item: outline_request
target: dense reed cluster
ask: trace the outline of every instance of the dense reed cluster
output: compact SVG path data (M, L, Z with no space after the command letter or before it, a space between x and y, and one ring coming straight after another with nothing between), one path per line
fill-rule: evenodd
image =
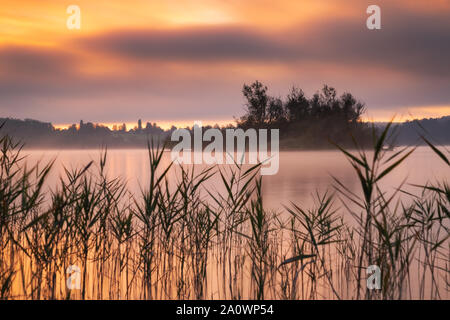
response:
M359 178L361 191L354 193L336 178L333 191L316 195L316 205L312 208L303 208L293 202L278 212L267 210L264 205L259 167L217 166L198 171L194 167L163 166L164 149L149 145L150 178L138 194L130 194L123 179L107 176L107 150L102 152L98 163L88 163L85 167L65 170L57 185L48 187L45 183L54 162L28 167L20 145L7 136L0 137L0 299L319 299L409 299L414 298L447 299L449 289L449 229L450 187L447 180L417 187L418 194L405 193L400 185L394 193L381 190L378 182L397 167L413 152L415 148L405 148L395 152L387 152L383 149L389 130L389 125L383 132L374 136L373 150L365 151L358 147L352 152L342 149ZM366 268L375 264L381 269L381 290L368 290ZM221 182L224 192L216 192L204 186L213 177ZM70 286L69 280L76 274L80 280L79 288ZM438 156L449 165L446 155L429 143ZM168 176L173 171L177 171L175 179Z

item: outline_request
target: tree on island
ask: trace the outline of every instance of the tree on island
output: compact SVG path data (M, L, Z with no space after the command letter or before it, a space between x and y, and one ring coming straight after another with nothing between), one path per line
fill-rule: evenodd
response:
M268 95L268 88L259 81L256 81L250 85L244 84L242 92L245 99L246 113L237 122L238 126L244 129L251 128L280 128L280 137L289 145L303 147L322 147L328 145L330 140L339 143L349 144L353 136L357 138L361 144L369 143L370 130L369 126L361 121L361 116L365 111L365 104L359 101L350 93L345 93L338 97L335 88L326 85L309 99L301 88L293 87L284 100L280 98Z

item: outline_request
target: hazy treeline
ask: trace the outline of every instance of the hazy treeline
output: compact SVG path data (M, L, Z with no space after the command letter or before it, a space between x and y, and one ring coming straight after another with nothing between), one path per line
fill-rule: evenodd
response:
M26 147L71 148L98 148L104 145L109 147L130 148L136 148L146 147L149 140L162 141L170 137L171 132L177 128L173 127L169 130L164 130L154 123L147 122L143 127L140 119L137 127L127 130L126 125L116 126L111 129L103 125L80 121L79 125L72 124L68 129L57 129L52 124L29 119L22 120L7 118L0 118L0 124L4 123L2 130L2 134L7 134L24 142Z
M450 116L447 116L439 118L408 121L398 124L394 134L395 144L406 145L423 144L422 136L426 136L432 138L436 144L445 145L450 144ZM385 124L379 126L384 128Z
M357 99L350 93L345 92L339 96L334 88L327 85L308 98L302 89L293 86L285 98L268 95L268 88L258 80L249 85L244 84L242 92L245 100L246 111L244 115L236 120L236 124L220 128L240 128L244 129L255 128L280 129L280 148L290 148L307 149L332 147L331 142L352 147L354 138L363 147L370 147L372 143L372 131L382 131L385 123L372 123L363 122L361 117L366 110L365 104ZM177 129L174 125L168 130L164 130L155 123L138 121L138 125L128 130L125 124L109 128L103 125L80 121L79 125L74 124L66 129L57 129L52 124L29 119L22 120L6 118L0 118L0 123L5 123L2 132L21 140L29 147L97 148L103 145L114 148L141 148L147 146L147 141L152 139L159 142L170 140L171 133ZM423 144L422 135L430 138L437 144L450 144L450 116L437 119L422 119L397 124L389 143L395 145L408 145ZM174 143L168 143L169 148Z

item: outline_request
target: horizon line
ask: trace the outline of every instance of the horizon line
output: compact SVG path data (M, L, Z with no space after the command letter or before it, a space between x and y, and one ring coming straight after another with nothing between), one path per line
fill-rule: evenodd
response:
M169 130L173 126L180 128L185 128L192 127L194 123L199 121L202 122L203 126L214 126L219 125L221 128L229 125L236 125L236 119L220 120L189 120L176 120L172 121L164 120L157 120L153 121L149 120L142 120L142 125L144 128L147 123L155 124L163 130ZM388 118L386 117L380 117L375 119L367 117L363 117L362 122L373 123L387 123L394 119L393 123L404 123L409 121L429 119L437 119L450 116L450 114L444 115L429 117L423 116L421 117L413 117L411 116L406 118L402 117L398 120L395 120L396 116ZM81 120L85 123L90 123L107 127L112 130L114 126L118 127L125 124L128 130L138 128L138 121L112 122L103 122L87 121ZM55 129L59 129L61 130L66 129L73 125L79 126L79 120L78 123L62 123L54 124L50 122Z

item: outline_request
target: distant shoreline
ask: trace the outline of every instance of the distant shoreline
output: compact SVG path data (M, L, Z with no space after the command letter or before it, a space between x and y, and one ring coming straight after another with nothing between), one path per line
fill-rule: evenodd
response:
M113 131L107 128L88 123L81 122L79 127L74 126L70 129L64 130L56 130L51 123L46 123L34 120L24 120L5 118L0 118L0 124L5 123L0 129L0 135L9 135L17 142L23 142L25 150L98 150L105 146L109 149L121 149L125 150L136 149L147 149L147 143L150 139L156 144L162 145L164 141L168 141L167 148L174 146L177 142L171 142L170 137L175 127L170 130L163 130L155 124L148 123L137 128L128 130L119 130ZM425 145L422 136L426 137L435 144L442 146L450 145L450 116L433 119L426 119L400 123L393 123L396 134L388 139L388 145L403 146ZM326 136L325 128L309 132L301 131L291 133L280 128L280 151L335 150L334 146L328 143ZM341 131L334 130L330 135L330 139L343 147L351 149L353 145L350 136ZM382 129L387 123L373 123L376 130ZM366 139L365 148L371 148L371 141ZM317 139L317 134L323 133L321 139ZM231 127L218 128L224 130ZM210 128L207 125L204 129ZM355 138L360 138L357 134ZM367 131L371 131L369 127Z

